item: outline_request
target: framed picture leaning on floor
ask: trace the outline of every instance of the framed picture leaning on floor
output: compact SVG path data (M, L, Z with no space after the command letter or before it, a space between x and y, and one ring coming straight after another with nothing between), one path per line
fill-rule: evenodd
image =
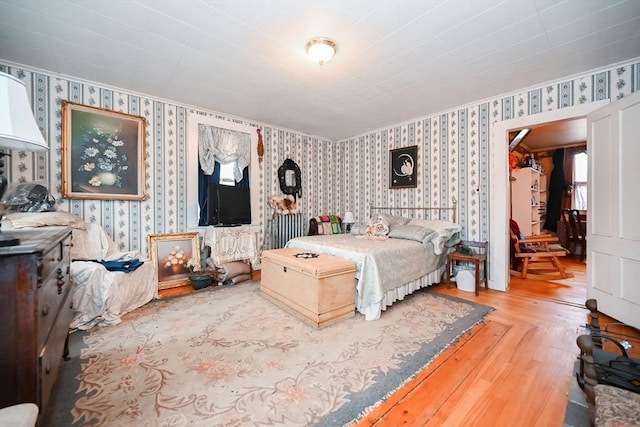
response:
M189 276L194 265L200 265L201 260L200 255L199 232L191 232L189 233L154 234L148 235L148 244L149 256L152 262L156 264L158 271L158 289L161 290L185 285L189 284Z

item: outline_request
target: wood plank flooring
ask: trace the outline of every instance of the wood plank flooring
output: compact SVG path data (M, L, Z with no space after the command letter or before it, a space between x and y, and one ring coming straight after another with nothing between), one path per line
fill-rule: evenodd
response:
M435 291L492 306L496 309L487 316L485 323L477 326L470 334L440 356L412 380L359 422L356 426L559 426L563 425L568 392L578 351L575 340L583 332L588 312L584 306L586 297L585 264L567 257L562 264L576 276L571 279L550 282L512 277L509 292L502 292L482 289L479 296L442 285L434 287Z

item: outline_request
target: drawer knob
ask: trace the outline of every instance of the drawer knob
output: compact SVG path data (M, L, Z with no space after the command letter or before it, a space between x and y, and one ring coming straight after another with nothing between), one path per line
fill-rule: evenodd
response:
M50 308L48 304L46 304L43 306L42 313L43 317L48 315L49 311Z

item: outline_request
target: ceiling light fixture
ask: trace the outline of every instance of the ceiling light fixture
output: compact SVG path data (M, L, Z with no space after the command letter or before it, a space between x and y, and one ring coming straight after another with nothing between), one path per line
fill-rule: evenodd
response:
M321 37L316 37L307 42L306 46L306 50L310 58L321 66L333 58L333 57L337 51L337 47L334 41L327 38Z

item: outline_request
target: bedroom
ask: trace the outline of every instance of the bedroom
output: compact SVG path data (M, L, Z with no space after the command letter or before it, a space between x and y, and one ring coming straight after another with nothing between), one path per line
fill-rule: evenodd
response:
M446 205L454 198L458 201L460 222L468 240L491 240L490 219L492 214L489 166L491 162L491 132L494 122L552 110L564 105L564 95L569 94L569 105L592 102L602 99L616 99L638 89L638 47L628 50L607 48L611 51L622 51L625 56L618 58L602 55L607 61L596 66L586 65L541 81L518 83L508 91L495 91L480 97L461 100L451 97L446 107L435 108L425 107L418 113L363 128L339 137L318 136L326 133L305 131L311 122L319 122L312 113L299 127L277 125L254 119L259 113L253 109L233 114L234 107L220 110L175 100L184 86L176 85L169 96L149 91L144 83L134 87L110 83L85 62L75 62L76 67L69 71L59 66L43 67L37 57L47 58L47 53L38 45L40 32L25 30L33 38L23 40L17 35L7 39L0 55L0 70L16 75L35 93L42 93L33 103L43 123L51 151L49 155L30 154L5 159L5 173L12 182L46 179L54 193L60 186L59 99L69 99L142 115L149 121L147 184L148 199L140 202L62 200L59 207L101 224L122 249L146 251L146 235L153 233L185 232L190 227L185 206L190 189L187 175L193 166L187 163L190 142L185 131L191 109L197 114L239 120L242 124L263 126L266 152L258 183L263 195L277 194L276 170L286 157L292 157L301 166L303 177L302 211L308 213L353 211L358 221L366 220L367 204ZM388 150L420 142L421 174L417 189L389 190L387 183ZM15 27L38 28L28 21L28 6L18 6L19 2L4 2L2 20L19 34ZM60 23L68 19L54 6L46 10L54 19L53 26L61 31L59 38L68 49L73 34ZM141 72L148 81L161 80L168 86L171 81L148 66ZM126 17L113 11L111 17L141 26L144 14L139 13ZM270 215L269 207L264 202L256 208L262 228ZM317 69L309 67L305 83L312 84L322 78ZM447 85L447 73L434 66L439 84ZM245 81L260 98L263 90L256 81ZM94 49L82 50L93 61L99 60ZM321 71L329 71L341 60L338 56ZM196 76L196 71L184 66L183 72L189 77ZM448 98L445 89L428 97ZM59 61L66 62L66 54L61 49ZM507 78L501 70L493 70L498 77ZM88 75L80 74L83 67L91 68ZM76 24L83 20L82 15L72 18ZM7 23L8 17L15 17L14 25ZM328 136L333 125L324 125ZM139 34L125 33L139 41ZM463 84L453 79L448 85ZM345 46L338 54L346 55ZM213 91L212 84L202 83ZM294 93L290 102L296 104Z
M366 221L368 204L396 205L446 206L455 198L460 206L459 217L466 239L485 240L490 238L489 176L491 133L494 122L557 109L568 95L571 105L603 99L616 99L633 91L637 60L630 56L628 61L603 67L595 72L587 69L571 77L559 76L557 81L537 84L533 89L520 84L519 89L483 100L470 100L469 104L432 113L428 111L383 127L370 127L354 136L346 135L337 141L280 126L262 123L266 154L262 166L260 187L262 195L280 194L275 178L276 170L286 157L292 157L301 167L303 188L301 210L308 214L353 211L357 222ZM61 208L101 223L121 248L146 250L146 234L188 231L190 227L185 210L185 195L190 194L187 176L192 166L187 163L190 142L185 131L190 111L205 116L216 115L226 119L232 118L254 127L259 123L226 112L200 108L127 90L117 90L99 81L59 76L54 72L32 67L40 61L34 57L27 61L29 49L25 46L21 55L17 43L11 57L25 59L12 64L3 53L2 70L18 74L31 90L37 88L43 96L36 99L34 107L46 125L52 153L59 151L59 100L66 99L143 115L149 123L147 185L148 199L140 203L116 203L108 201L80 201L62 200ZM422 165L417 189L388 190L387 176L388 149L416 144L421 141L419 155ZM60 186L59 157L27 153L22 161L16 157L6 158L5 173L11 181L48 180L52 190ZM3 7L10 7L3 16L16 15L16 19L28 19L25 10L8 2ZM255 208L262 227L271 213L265 202ZM342 50L321 72L330 72L333 60L338 66ZM318 70L307 69L313 79L319 79ZM62 19L54 13L56 8L52 6L53 19ZM81 21L82 14L69 19ZM425 141L424 134L433 135ZM340 188L338 192L328 190Z

